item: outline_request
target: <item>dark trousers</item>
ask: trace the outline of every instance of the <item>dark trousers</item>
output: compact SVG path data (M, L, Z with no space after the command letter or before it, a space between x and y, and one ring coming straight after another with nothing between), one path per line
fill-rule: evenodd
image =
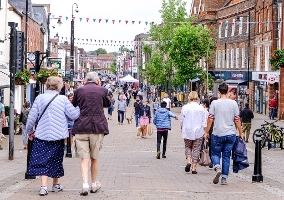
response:
M124 111L122 111L118 110L118 121L119 123L123 123L124 119Z
M160 152L160 148L161 142L162 136L163 138L163 151L162 155L165 155L166 151L167 140L168 136L168 130L164 130L166 131L160 131L158 132L157 130L157 152Z

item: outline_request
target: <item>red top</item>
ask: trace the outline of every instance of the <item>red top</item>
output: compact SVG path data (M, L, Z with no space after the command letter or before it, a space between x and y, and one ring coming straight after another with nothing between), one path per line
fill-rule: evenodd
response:
M276 98L275 100L274 98L270 100L269 105L270 107L275 108L277 107L277 103Z

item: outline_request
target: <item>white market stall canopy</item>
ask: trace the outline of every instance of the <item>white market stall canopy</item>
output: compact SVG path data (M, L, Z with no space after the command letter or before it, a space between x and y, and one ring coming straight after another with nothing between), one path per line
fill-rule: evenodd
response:
M139 82L140 81L134 78L130 75L129 74L124 77L120 79L119 78L120 82L133 82L131 83L135 82Z

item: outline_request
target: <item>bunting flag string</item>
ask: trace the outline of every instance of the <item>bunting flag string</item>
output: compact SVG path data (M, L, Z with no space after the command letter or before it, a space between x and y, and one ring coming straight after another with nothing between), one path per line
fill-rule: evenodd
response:
M131 23L133 25L137 24L140 25L145 24L146 26L149 25L159 24L154 21L146 21L145 20L143 24L142 22L144 21L141 20L136 21L134 20L124 20L124 21L126 25ZM114 19L108 20L110 19L94 18L92 19L93 23L97 23L100 24L101 22L105 22L105 24L108 24L109 21L111 21L113 25L114 24L116 23L121 24L122 20L120 19L118 20ZM90 22L90 19L92 18L88 17L85 18L81 17L77 18L73 17L73 20L79 20L81 22ZM53 15L51 15L51 19L57 19L57 16ZM65 20L72 19L68 16L65 16ZM63 18L62 16L58 17L62 20Z

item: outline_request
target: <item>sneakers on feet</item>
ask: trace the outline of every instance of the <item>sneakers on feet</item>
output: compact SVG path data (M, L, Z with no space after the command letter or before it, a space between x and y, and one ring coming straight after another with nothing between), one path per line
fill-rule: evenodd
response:
M97 181L96 180L96 185L94 188L92 185L90 192L91 193L96 193L101 187L101 183Z
M214 179L213 178L213 183L216 184L219 182L219 179L221 175L221 170L218 166L215 170L216 170L216 175Z
M166 155L162 155L162 158L166 158Z
M47 187L41 187L39 193L40 196L46 196L48 193Z
M191 167L191 165L192 164L188 163L185 168L185 172L189 172Z
M223 177L221 179L221 185L227 185L227 179Z
M160 152L157 152L156 158L159 159L160 159Z
M81 192L80 193L81 196L87 196L89 191L89 188L82 188Z
M63 191L63 189L62 185L58 184L56 184L52 186L52 192L56 192Z

